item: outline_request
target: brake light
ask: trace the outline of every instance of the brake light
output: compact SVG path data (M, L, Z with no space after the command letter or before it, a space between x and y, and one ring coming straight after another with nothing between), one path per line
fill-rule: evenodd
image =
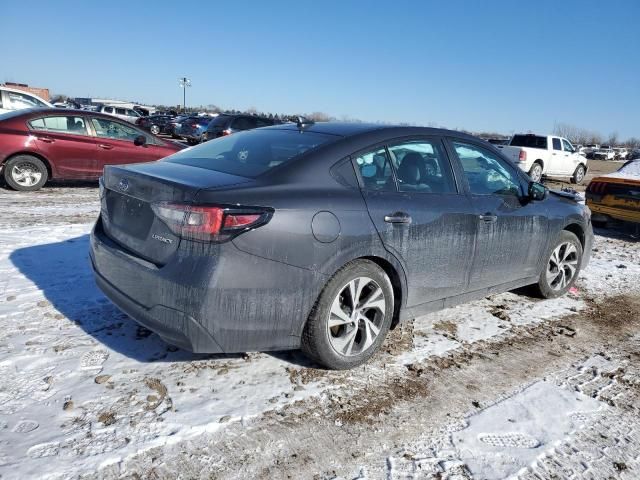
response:
M230 129L224 129L223 131L222 129L221 136L224 136L231 135L231 133L232 133Z
M256 228L265 224L270 220L273 210L264 208L250 207L236 207L193 205L163 202L152 205L153 211L171 230L175 234L185 239L200 241L226 241L248 230Z
M523 163L526 162L527 158L527 154L526 151L522 150L520 150L519 157L519 162Z

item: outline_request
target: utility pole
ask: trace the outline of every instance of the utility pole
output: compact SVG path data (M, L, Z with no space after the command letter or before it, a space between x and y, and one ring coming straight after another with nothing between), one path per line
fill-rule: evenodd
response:
M179 84L180 86L183 90L183 111L186 112L186 89L187 87L191 87L191 81L189 78L185 77L180 77L179 80Z

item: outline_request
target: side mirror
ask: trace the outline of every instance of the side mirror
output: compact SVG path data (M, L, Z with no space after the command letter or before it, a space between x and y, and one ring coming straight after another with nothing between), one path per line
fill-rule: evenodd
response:
M536 200L540 201L545 199L547 195L547 188L543 185L539 183L535 182L529 182L528 195L531 200Z
M146 143L146 137L143 135L138 135L138 136L134 138L134 142L133 142L135 146L144 146Z

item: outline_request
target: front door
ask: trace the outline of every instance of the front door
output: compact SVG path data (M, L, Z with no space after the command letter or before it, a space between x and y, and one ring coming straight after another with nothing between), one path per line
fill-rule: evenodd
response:
M105 165L146 162L158 159L162 156L158 154L157 147L152 144L138 146L134 144L135 138L141 135L145 136L148 141L154 141L153 138L142 131L122 121L106 119L101 117L91 117L91 124L95 132L97 139L98 158L100 159L100 163L96 165L95 175L100 176Z
M354 156L354 165L359 173L364 197L372 220L386 249L400 260L407 276L408 288L407 306L413 306L462 293L466 290L473 255L476 230L476 216L468 197L459 191L441 138L428 137L396 142Z
M548 225L546 209L541 202L529 201L524 194L523 182L514 168L507 161L480 145L463 140L452 139L452 146L460 161L468 184L470 202L474 205L476 215L477 237L473 266L470 273L469 290L471 291L517 281L537 275L542 257L546 250Z

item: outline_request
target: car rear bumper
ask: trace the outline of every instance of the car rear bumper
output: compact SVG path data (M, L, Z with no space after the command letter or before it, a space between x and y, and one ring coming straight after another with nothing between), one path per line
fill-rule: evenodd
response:
M169 343L190 351L206 353L226 353L293 349L300 347L300 331L326 278L311 271L273 261L242 252L230 242L213 246L214 250L195 252L196 248L180 246L174 259L163 266L159 267L137 258L106 236L99 219L91 234L90 257L97 285L113 303L135 320L156 333Z
M587 205L594 214L606 216L615 219L629 222L640 223L640 202L638 202L638 208L636 209L611 206L596 202L593 199L587 198Z

